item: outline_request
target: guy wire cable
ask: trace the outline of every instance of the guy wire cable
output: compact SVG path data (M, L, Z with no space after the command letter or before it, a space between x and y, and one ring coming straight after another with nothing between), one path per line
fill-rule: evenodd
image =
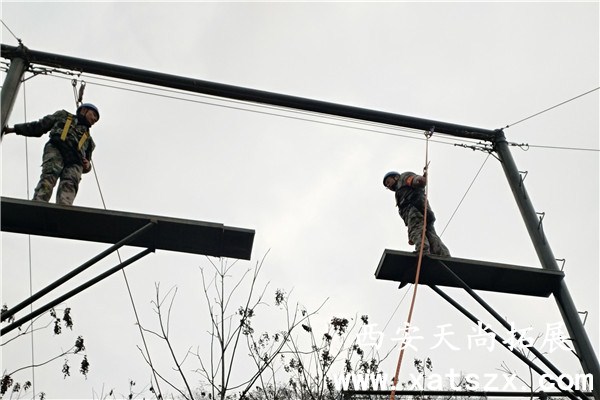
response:
M384 326L381 330L381 332L385 332L400 306L403 302L407 295L410 289L410 286L407 286L405 291L395 308ZM371 349L369 353L368 352L368 357L374 356L375 349L379 342L379 338L375 346L371 346Z
M475 176L468 187L465 193L446 224L439 236L441 237L444 233L447 228L457 212L476 180L486 163L491 153L490 154L489 152L484 161L477 172Z
M507 129L517 124L525 121L546 112L565 104L566 104L574 100L584 96L600 89L600 87L597 87L593 89L567 100L548 108L534 114L528 117L522 119L518 121L511 124L506 125L503 129Z

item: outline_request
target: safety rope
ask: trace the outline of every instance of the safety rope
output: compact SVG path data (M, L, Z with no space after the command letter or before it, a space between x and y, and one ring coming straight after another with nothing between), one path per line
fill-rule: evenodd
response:
M156 372L152 362L149 350L144 334L132 293L126 273L124 269L121 269L128 293L137 324L146 354L148 358L148 363L152 371L153 376L156 383L156 389L158 393L158 399L163 399L162 394ZM91 165L97 185L104 210L107 210L106 204L104 198L100 185L99 180L95 168L94 163L90 160ZM117 248L116 252L120 263L122 263L122 261L119 250Z
M420 245L415 278L414 289L410 307L404 332L404 338L408 338L407 337L412 319L418 286L423 254L425 238L426 234L427 214L428 200L427 202L428 192L428 182L426 182L425 187L424 202L425 204L423 212L423 222ZM396 385L397 387L399 374L403 358L406 343L402 343L398 361L394 377L393 384L390 396L391 400L395 400ZM423 171L423 177L427 178L429 165L428 154L428 146L430 137L434 134L434 126L427 132L425 132L426 139L425 160L425 165Z
M27 235L28 239L28 254L29 276L29 286L30 298L33 294L32 249L31 235ZM26 183L26 195L28 200L30 197L30 193L29 184L30 186L29 175L28 142L28 138L25 137L25 161ZM34 342L34 334L35 330L33 327L34 322L32 322L31 329L31 365L35 365ZM27 121L27 106L26 85L23 81L23 96L24 118ZM35 368L31 368L32 380L32 394L34 398L36 394L35 389ZM30 312L33 312L33 303L30 306Z
M146 341L137 310L126 273L124 269L121 269L128 293L134 314L146 354L148 358L148 362L151 368L159 398L162 398L162 395L159 383L154 366L153 366L148 346ZM72 83L73 91L76 107L81 106L86 85L85 81L81 81L78 92L76 89L77 80L73 78ZM91 165L99 192L101 200L104 210L107 210L106 205L97 174L93 162L90 160ZM78 146L79 150L89 135L85 133L79 142ZM63 136L65 136L71 121L70 122L70 117L63 131ZM119 251L117 248L116 252L120 263L122 263L122 259Z

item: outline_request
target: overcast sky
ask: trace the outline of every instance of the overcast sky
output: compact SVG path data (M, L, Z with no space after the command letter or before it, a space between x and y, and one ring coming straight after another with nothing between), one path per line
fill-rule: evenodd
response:
M544 229L556 257L565 260L566 283L579 310L588 312L585 327L598 352L599 269L599 97L596 91L517 124L524 118L599 87L599 3L174 3L39 3L3 1L2 16L2 44L18 45L13 34L31 49L199 79L487 129L504 128L510 142L530 144L529 151L510 147L520 171L528 171L525 183L536 210L545 213ZM84 176L74 205L103 208L100 189L108 209L212 222L256 230L252 260L237 263L239 273L266 257L260 282L268 285L269 300L277 287L311 310L330 298L312 324L321 333L331 317L370 316L370 322L386 328L383 349L389 349L408 312L410 293L393 314L409 287L398 290L396 283L376 280L373 275L384 249L409 250L405 226L397 213L393 194L382 187L382 176L389 170L422 172L426 146L421 133L271 109L186 94L152 95L160 92L84 75L85 99L100 107L101 118L91 131L97 146L93 160L100 187L91 173ZM436 228L455 257L541 268L499 162L490 156L451 222L451 217L488 154L452 145L459 142L436 134L430 144L429 200L437 217ZM76 325L64 340L43 332L35 335L35 362L45 360L78 335L85 336L91 367L87 380L76 373L63 383L59 362L36 370L36 391L46 391L48 398L87 399L111 387L125 394L130 378L142 385L149 381L149 372L136 347L141 341L122 275L118 274L67 301ZM175 286L179 289L171 322L180 355L190 347L206 346L208 323L199 267L211 266L206 257L158 251L126 269L142 325L156 326L150 302L158 282L165 291ZM497 371L503 361L525 374L520 361L498 346L493 352L480 348L467 350L467 335L472 334L472 324L425 285L419 289L413 322L425 339L418 351L408 350L404 360L430 357L438 374L454 370L483 374ZM31 236L31 260L27 236L2 232L2 304L14 305L30 295L30 278L35 292L102 251L108 245ZM2 140L2 197L30 198L40 173L41 153L47 138L31 139L11 135ZM22 88L8 124L34 120L61 109L75 110L70 76L55 74L33 76ZM547 325L562 321L554 299L479 292L482 297L519 329L531 327L530 333L545 334ZM24 339L2 347L2 370L9 371L31 362L31 341ZM557 351L548 355L564 373L581 373L579 362L567 352ZM119 262L113 255L57 292L61 294ZM283 328L273 306L259 311L258 330ZM458 353L444 346L433 349L441 326L450 323ZM483 319L492 320L458 289L446 290ZM395 349L383 366L392 376L398 356ZM170 365L155 342L156 357L166 370ZM400 381L415 369L405 361ZM124 259L140 250L129 247L122 252ZM592 149L596 151L558 149L539 146Z

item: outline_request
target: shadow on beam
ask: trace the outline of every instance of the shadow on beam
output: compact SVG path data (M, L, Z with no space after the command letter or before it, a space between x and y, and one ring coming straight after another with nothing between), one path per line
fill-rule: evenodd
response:
M419 283L429 285L453 287L461 287L457 280L440 264L440 260L472 289L542 297L547 297L555 291L564 277L564 272L544 269L494 263L482 261L429 255L431 256L424 256L420 274ZM416 253L391 250L385 249L375 273L377 279L400 282L402 286L414 282L416 273L417 257Z
M128 244L133 246L220 257L250 260L255 230L228 227L221 224L141 214L72 206L63 206L49 203L2 197L1 202L1 231L8 232L107 243L115 243L151 222L156 222L156 227L135 238Z

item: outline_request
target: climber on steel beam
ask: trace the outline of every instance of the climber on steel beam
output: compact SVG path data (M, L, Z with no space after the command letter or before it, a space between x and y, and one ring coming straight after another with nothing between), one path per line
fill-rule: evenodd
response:
M15 124L14 127L3 127L3 133L15 133L19 135L31 137L40 137L49 131L50 138L44 147L41 176L33 195L33 200L48 202L51 198L54 187L60 178L56 198L56 203L66 205L72 205L77 193L82 174L91 171L91 159L95 144L90 135L90 127L99 120L99 109L91 103L83 103L77 109L75 115L63 110L48 115L37 121L19 124Z

